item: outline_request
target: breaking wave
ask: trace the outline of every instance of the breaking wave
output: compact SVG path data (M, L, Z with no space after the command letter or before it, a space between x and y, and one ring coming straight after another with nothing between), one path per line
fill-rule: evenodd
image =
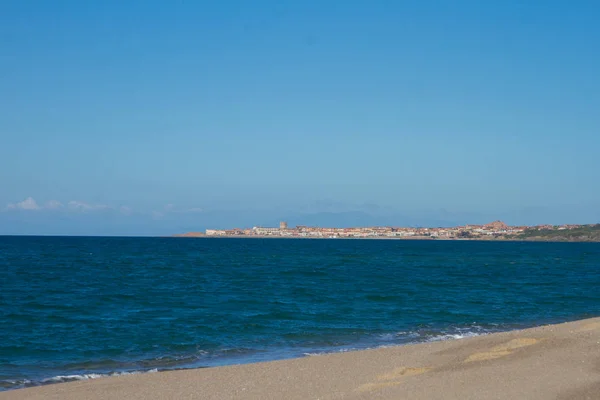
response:
M105 373L106 374L96 373L83 374L59 375L38 380L23 379L19 380L4 380L0 381L0 388L7 389L15 389L31 387L57 383L61 383L94 379L119 376L132 375L147 373L155 373L159 370L155 368L150 370L140 371L129 371Z

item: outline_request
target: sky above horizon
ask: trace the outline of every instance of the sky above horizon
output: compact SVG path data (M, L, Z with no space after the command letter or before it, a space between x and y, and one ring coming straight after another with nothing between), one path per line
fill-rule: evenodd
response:
M0 234L168 234L188 230L273 224L280 220L346 225L380 223L422 225L476 223L502 219L511 224L600 223L600 74L600 4L593 1L432 1L428 2L356 1L253 2L77 1L5 0L0 7Z

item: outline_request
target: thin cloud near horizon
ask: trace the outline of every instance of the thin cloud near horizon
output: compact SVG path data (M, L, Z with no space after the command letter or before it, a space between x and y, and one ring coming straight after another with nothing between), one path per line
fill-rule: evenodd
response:
M102 204L94 204L76 200L70 200L65 204L57 200L50 200L41 205L32 197L30 196L22 201L14 203L8 203L4 210L7 211L30 211L53 210L87 211L100 210L113 209L112 207Z
M87 212L108 210L117 211L125 215L130 215L134 213L143 214L149 214L153 216L163 216L170 213L200 213L205 212L204 208L198 207L180 208L170 203L164 206L161 211L154 210L146 212L134 210L132 207L126 205L112 206L104 204L86 202L78 200L71 200L65 203L54 199L48 201L42 204L38 203L33 197L30 196L21 201L7 204L2 211L41 211L45 210L52 211L60 211Z

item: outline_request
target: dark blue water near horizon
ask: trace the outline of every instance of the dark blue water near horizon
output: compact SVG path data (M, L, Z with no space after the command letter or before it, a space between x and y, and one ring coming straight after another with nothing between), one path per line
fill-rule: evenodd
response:
M0 390L114 374L214 366L463 337L596 316L600 315L600 243L556 243L374 240L119 238L85 237L0 237Z

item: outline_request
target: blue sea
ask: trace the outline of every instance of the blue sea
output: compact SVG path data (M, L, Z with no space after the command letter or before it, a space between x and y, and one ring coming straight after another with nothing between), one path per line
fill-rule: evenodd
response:
M591 317L600 315L600 244L451 241L263 239L106 238L64 237L0 237L0 390L119 374L142 373L173 369L196 368L288 358L428 341L447 340Z

